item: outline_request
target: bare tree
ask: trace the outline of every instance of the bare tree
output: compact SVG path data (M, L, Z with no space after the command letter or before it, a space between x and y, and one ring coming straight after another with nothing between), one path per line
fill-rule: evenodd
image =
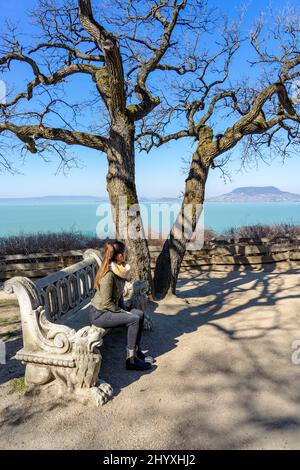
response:
M40 0L38 9L32 13L35 29L31 35L37 39L33 45L31 37L27 42L12 25L7 25L7 31L2 37L0 53L0 69L9 84L9 73L16 63L26 67L32 74L23 91L8 90L8 101L0 105L0 127L1 143L11 148L10 136L16 137L22 145L22 150L47 156L50 150L57 153L63 166L70 166L74 161L67 150L68 146L83 146L106 154L108 162L107 186L117 230L119 226L118 198L124 195L127 199L127 208L138 202L135 180L135 131L137 124L156 108L160 102L160 97L153 94L148 84L149 79L156 71L164 69L162 59L172 52L175 59L178 40L185 29L206 27L206 20L203 14L204 1L194 0L188 4L187 0L166 0L142 2L138 0L101 2L97 11L92 9L91 0ZM129 217L129 223L134 222L141 236L136 239L128 238L126 242L128 246L135 278L151 279L149 252L141 218L139 212ZM70 80L78 76L86 78L78 87L79 103L74 103L70 98ZM95 113L95 120L87 126L79 121L87 108ZM176 59L174 63L184 73L196 65L177 64ZM91 97L84 100L79 95L92 85ZM12 170L11 163L3 158L2 163L7 169Z
M176 292L176 285L181 263L191 236L187 235L184 227L189 226L192 233L195 229L204 203L206 181L210 168L222 167L228 152L240 143L244 146L241 151L244 160L251 158L264 158L267 149L272 152L280 155L284 158L299 147L300 100L295 99L295 80L300 79L299 13L295 8L287 7L277 17L272 13L270 24L264 24L261 17L252 31L243 38L240 32L241 20L229 23L225 18L219 36L210 42L210 51L204 50L202 41L192 55L200 66L192 72L192 80L187 76L173 81L171 85L173 98L167 97L150 120L144 120L139 136L141 148L147 151L171 141L187 137L195 141L195 146L186 180L181 209L159 256L156 265L154 280L155 291L163 294ZM254 58L248 61L252 64L252 77L236 80L229 67L242 48L248 46L247 53L254 52ZM164 64L165 70L172 70L180 78L181 68L173 65ZM182 123L178 131L168 132L169 124ZM184 212L184 206L191 204L193 209L188 217Z

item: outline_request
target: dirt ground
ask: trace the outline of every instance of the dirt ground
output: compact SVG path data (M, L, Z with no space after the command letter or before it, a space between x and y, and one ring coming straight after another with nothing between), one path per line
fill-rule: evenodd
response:
M27 391L17 379L25 374L23 366L12 357L22 344L18 308L15 300L0 294L0 338L6 343L8 362L0 367L0 449L276 449L300 449L300 365L292 364L293 342L300 339L300 267L285 272L277 270L260 271L204 272L192 271L181 275L178 288L178 296L151 303L149 309L155 325L153 332L144 332L144 348L157 358L152 371L145 373L126 371L124 365L126 339L125 330L116 330L105 337L102 349L103 361L101 377L113 386L114 398L102 407L96 408L93 403L86 405L64 399L56 399L45 389L34 395Z

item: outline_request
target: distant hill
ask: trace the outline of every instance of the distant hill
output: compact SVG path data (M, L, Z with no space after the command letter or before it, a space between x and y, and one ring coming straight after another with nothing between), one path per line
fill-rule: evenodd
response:
M45 196L43 197L15 198L0 198L0 205L44 205L67 204L65 205L74 204L98 204L101 202L108 202L108 197L104 196L100 197L101 196ZM153 202L170 202L170 203L179 201L179 198L166 197L162 198L152 198L140 197L139 199L140 203Z
M259 187L254 187L250 186L248 187L241 187L237 188L230 192L219 196L208 198L206 202L235 202L239 203L246 202L300 202L300 194L295 194L287 192L284 192L275 187L271 186Z

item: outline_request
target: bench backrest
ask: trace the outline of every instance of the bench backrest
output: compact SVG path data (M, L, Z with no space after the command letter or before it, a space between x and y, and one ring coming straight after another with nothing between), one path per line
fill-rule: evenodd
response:
M101 257L100 252L93 250L87 250L83 256L83 260L73 265L42 278L34 282L40 298L40 304L45 310L47 318L51 321L55 322L64 320L83 307L90 301L95 291L94 286L94 282L97 271L101 263Z

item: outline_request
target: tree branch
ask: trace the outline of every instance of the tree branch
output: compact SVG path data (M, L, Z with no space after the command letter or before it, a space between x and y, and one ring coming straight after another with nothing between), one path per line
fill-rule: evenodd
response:
M177 140L182 138L185 137L190 137L190 134L188 130L183 130L167 135L164 136L154 131L141 131L137 137L137 141L143 137L150 137L150 142L149 144L144 146L142 144L140 147L141 151L146 151L148 154L152 148L155 147L159 147L164 144L173 140Z
M36 144L39 139L43 139L57 141L61 141L69 145L79 145L95 149L106 152L109 145L109 140L105 137L95 135L83 132L73 131L65 129L48 127L43 125L25 125L19 126L7 121L0 124L0 134L3 132L8 131L12 133L25 143L28 150L32 153L37 153L38 151Z
M174 0L172 10L172 19L169 21L161 15L159 8L154 8L153 13L156 18L160 21L163 26L163 34L160 39L160 43L150 58L142 64L139 73L138 71L135 87L135 94L140 102L137 109L132 114L132 119L135 121L143 118L150 112L160 103L160 99L158 97L154 97L146 87L146 82L150 73L157 68L161 60L171 45L171 36L177 22L181 10L185 8L187 0L183 0L178 6Z
M0 109L6 109L16 104L21 99L25 99L30 100L32 97L34 88L41 84L46 85L54 85L62 81L66 78L77 73L84 73L93 76L98 69L94 66L89 64L72 64L66 67L60 69L49 76L44 75L40 70L36 61L20 52L11 52L0 58L0 66L4 66L8 67L12 61L24 62L29 64L36 78L27 84L27 92L20 93L14 97L13 101L6 103L0 103Z
M87 53L85 53L74 47L68 45L68 44L57 43L44 42L46 43L41 43L36 46L29 51L29 54L35 53L40 50L43 49L52 49L50 48L58 49L62 49L66 51L71 53L76 59L86 60L87 61L104 62L104 56L98 54L98 55Z

